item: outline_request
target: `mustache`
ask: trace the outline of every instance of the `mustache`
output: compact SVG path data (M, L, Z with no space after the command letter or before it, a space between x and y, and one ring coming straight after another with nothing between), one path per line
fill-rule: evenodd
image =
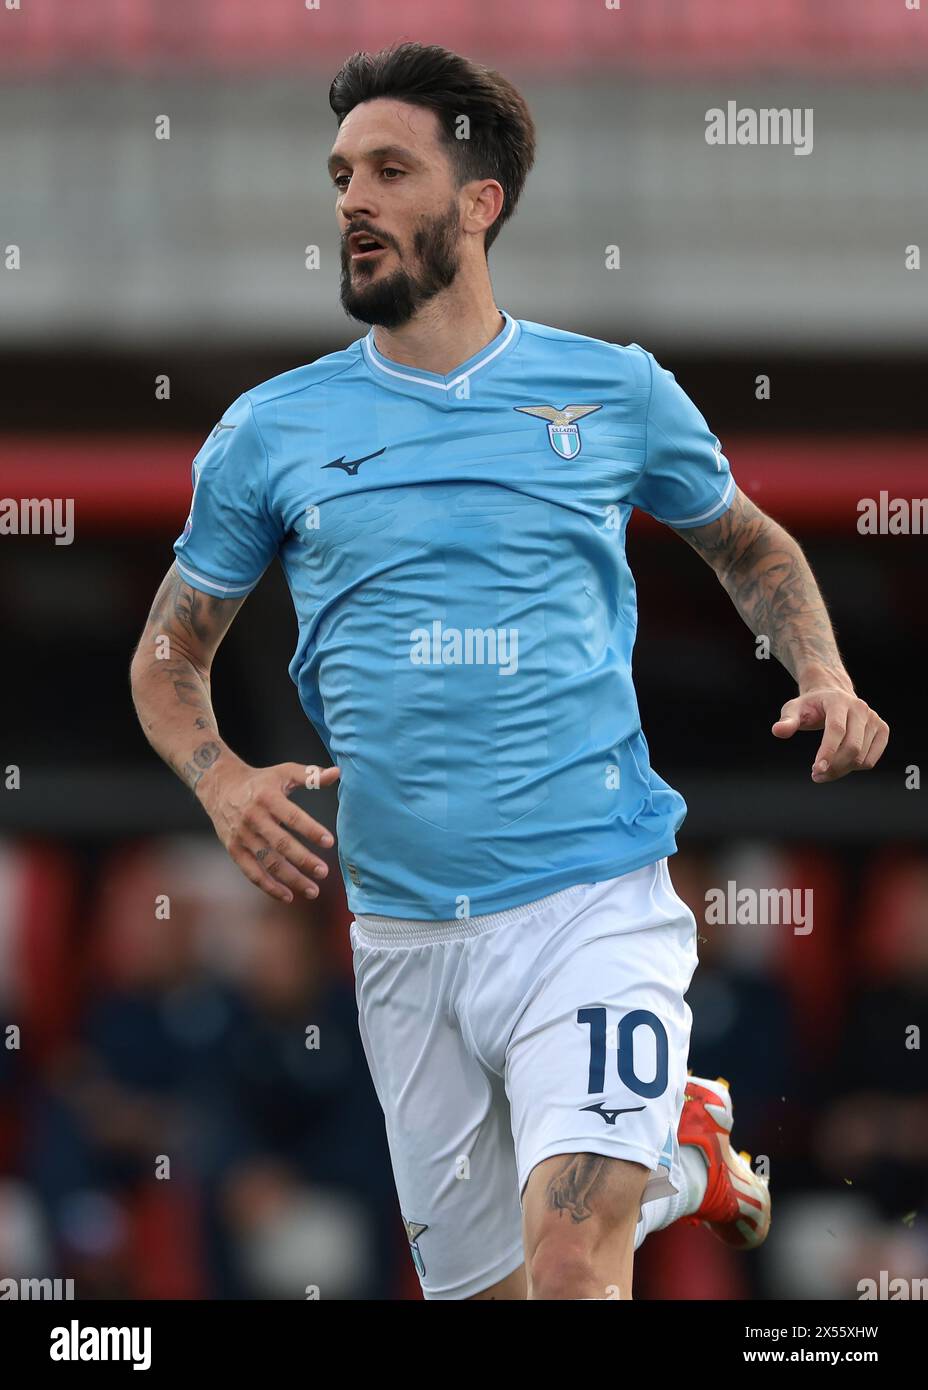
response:
M397 249L395 242L370 224L365 222L356 222L347 228L342 238L342 247L347 253L349 238L356 233L366 233L380 242L383 246Z

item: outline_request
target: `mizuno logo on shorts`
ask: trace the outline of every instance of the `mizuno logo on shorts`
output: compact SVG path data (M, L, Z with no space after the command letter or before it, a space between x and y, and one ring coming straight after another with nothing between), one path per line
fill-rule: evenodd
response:
M646 1108L644 1105L636 1107L629 1107L613 1110L604 1108L601 1102L596 1103L580 1108L585 1111L592 1111L600 1115L606 1124L610 1125L614 1125L617 1116L623 1113L640 1111Z

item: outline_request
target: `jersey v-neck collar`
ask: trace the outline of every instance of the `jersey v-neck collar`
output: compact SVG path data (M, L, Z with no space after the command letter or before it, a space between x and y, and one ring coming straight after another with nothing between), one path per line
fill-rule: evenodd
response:
M361 340L363 357L373 377L383 385L410 394L439 401L448 399L452 393L475 374L481 372L510 353L518 342L521 330L519 322L506 311L500 310L505 326L484 348L446 375L435 373L394 362L384 357L374 345L374 328Z

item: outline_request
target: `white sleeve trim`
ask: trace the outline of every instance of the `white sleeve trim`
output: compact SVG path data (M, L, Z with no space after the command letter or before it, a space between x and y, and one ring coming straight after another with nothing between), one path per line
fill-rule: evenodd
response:
M715 519L720 516L730 503L735 485L734 477L730 475L728 483L722 496L715 504L703 512L694 516L676 519L669 519L662 517L655 518L663 524L674 526L680 526L695 525Z
M189 568L185 565L175 555L175 564L182 577L190 581L194 586L218 597L239 597L247 595L257 584L261 576L247 584L224 584L208 578Z

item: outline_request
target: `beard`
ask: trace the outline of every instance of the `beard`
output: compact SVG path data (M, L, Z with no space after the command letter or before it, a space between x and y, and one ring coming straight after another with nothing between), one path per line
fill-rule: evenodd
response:
M362 261L353 278L347 236L342 240L340 299L346 314L366 324L395 330L409 322L421 305L452 284L459 268L459 212L455 201L445 212L425 221L414 234L412 246L417 262L416 275L400 268L371 282L369 268Z

